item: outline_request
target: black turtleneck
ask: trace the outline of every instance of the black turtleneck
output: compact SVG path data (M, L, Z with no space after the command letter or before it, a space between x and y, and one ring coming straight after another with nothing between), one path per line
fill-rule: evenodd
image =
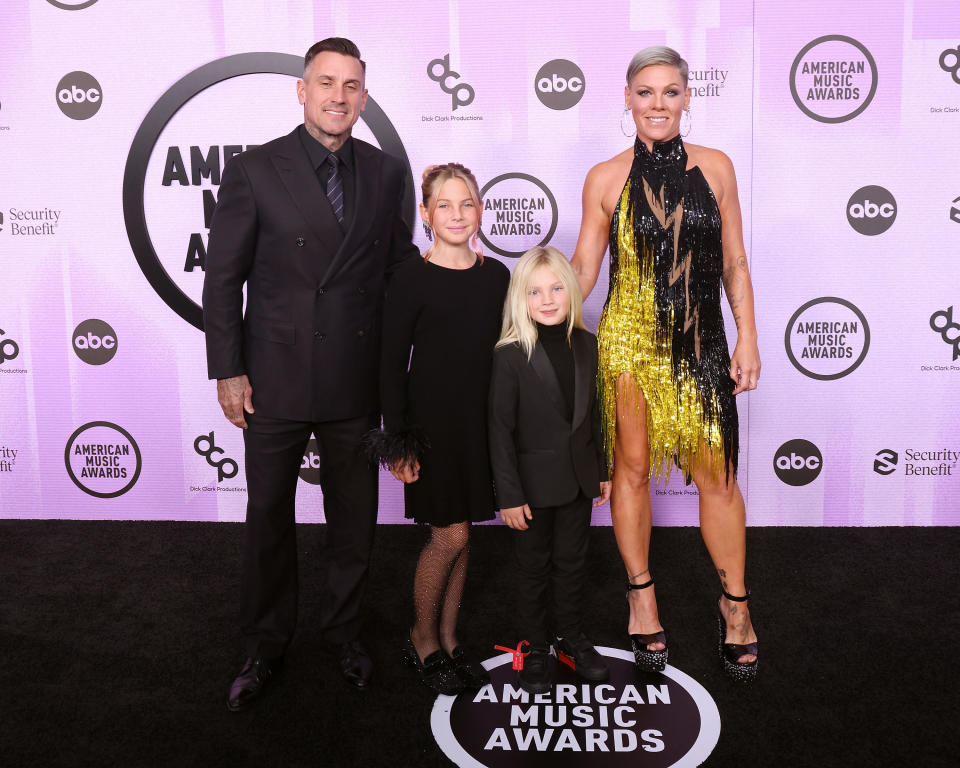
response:
M565 401L567 419L572 422L574 405L575 370L573 353L567 338L567 321L558 324L549 326L536 323L539 340L547 354L556 374Z

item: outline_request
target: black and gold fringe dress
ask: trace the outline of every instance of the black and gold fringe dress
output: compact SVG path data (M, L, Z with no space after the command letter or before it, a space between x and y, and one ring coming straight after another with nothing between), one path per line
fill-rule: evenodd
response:
M652 152L637 138L631 170L610 225L610 290L598 325L599 356L598 387L602 401L604 434L609 464L613 466L617 387L620 376L628 373L645 394L652 477L667 479L675 462L689 480L692 465L708 461L715 475L736 472L738 455L738 420L720 300L723 263L721 239L721 219L716 200L698 166L686 171L687 156L680 137L654 144Z

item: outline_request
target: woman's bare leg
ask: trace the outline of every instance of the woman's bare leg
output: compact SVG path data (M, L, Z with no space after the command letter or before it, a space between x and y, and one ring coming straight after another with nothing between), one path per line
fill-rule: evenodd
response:
M649 479L650 465L647 430L646 401L643 393L633 380L624 373L618 382L616 435L614 449L614 470L612 478L611 513L617 544L631 584L643 584L651 579L649 567L649 550L652 522ZM628 633L633 634L653 634L663 629L659 619L654 586L645 589L628 591L629 614ZM663 643L656 642L646 645L650 651L663 650Z
M745 508L742 495L732 472L728 479L722 470L716 475L707 460L692 468L692 477L699 491L699 504L701 533L724 589L734 596L746 595L745 576ZM721 596L719 606L727 626L726 643L745 644L758 640L751 624L748 603L735 602ZM757 658L751 654L744 654L737 661L749 664Z

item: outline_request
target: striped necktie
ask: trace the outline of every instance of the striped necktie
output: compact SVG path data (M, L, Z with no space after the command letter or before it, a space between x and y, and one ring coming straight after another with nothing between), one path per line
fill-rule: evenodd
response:
M326 188L326 195L331 205L334 214L341 225L343 222L343 186L341 176L339 172L338 159L335 154L331 153L327 156L326 161L330 167Z

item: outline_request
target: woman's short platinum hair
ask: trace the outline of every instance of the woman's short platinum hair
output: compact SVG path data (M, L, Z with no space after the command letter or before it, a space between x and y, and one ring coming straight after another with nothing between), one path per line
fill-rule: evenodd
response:
M674 67L678 70L683 80L684 88L688 84L688 63L673 49L666 46L651 46L643 49L634 55L627 69L626 78L628 86L638 72L649 66L656 65L666 65Z

